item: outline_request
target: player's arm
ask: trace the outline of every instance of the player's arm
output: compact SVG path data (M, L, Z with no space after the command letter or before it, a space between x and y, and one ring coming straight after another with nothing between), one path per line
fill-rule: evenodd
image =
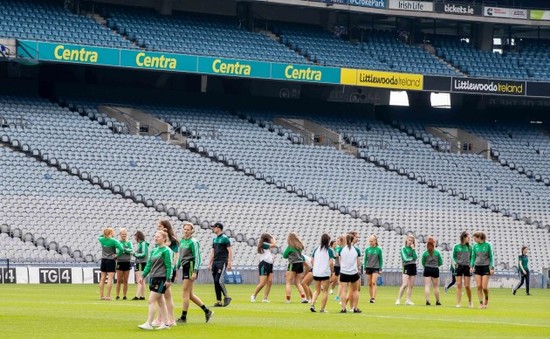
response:
M230 271L232 270L232 262L233 252L231 244L229 240L230 239L227 239L228 243L227 249L228 253L228 257L227 270Z

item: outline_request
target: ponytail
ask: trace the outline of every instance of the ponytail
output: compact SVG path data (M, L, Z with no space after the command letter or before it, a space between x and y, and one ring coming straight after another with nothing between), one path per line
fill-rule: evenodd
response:
M354 238L355 237L351 234L347 234L346 237L346 246L350 249L351 249Z

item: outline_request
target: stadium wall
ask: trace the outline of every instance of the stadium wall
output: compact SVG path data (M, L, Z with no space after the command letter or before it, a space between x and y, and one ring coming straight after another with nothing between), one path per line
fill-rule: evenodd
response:
M0 268L1 277L0 284L99 284L100 271L98 267L76 267L47 265L45 266L27 266L5 267ZM511 288L517 284L519 279L517 272L513 271L509 271L505 272L499 271L490 279L490 288ZM380 285L397 286L401 285L402 273L397 270L382 272ZM236 269L233 271L239 275L243 284L256 284L258 280L257 269L248 267L241 269ZM542 274L537 272L531 272L531 288L546 288L548 283L548 278ZM211 272L203 268L199 273L197 282L203 284L209 284L213 282ZM285 275L286 271L282 269L274 270L273 279L273 283L277 285L281 285L285 284ZM449 271L441 271L441 287L449 283L451 277ZM133 268L129 277L129 284L135 284ZM416 279L415 286L423 286L424 284L422 279ZM364 274L362 277L362 285L365 285ZM181 278L178 278L177 283L181 283Z

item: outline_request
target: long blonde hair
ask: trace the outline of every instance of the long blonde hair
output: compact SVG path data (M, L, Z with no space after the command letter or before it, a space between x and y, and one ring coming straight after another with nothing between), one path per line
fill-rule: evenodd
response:
M289 246L301 251L304 249L304 246L301 240L296 233L292 232L290 232L287 239L287 242Z

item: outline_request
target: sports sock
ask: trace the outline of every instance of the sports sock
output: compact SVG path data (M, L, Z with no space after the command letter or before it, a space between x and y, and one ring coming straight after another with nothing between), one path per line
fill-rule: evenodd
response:
M208 313L209 311L207 307L205 306L207 305L202 305L201 308L205 313Z

